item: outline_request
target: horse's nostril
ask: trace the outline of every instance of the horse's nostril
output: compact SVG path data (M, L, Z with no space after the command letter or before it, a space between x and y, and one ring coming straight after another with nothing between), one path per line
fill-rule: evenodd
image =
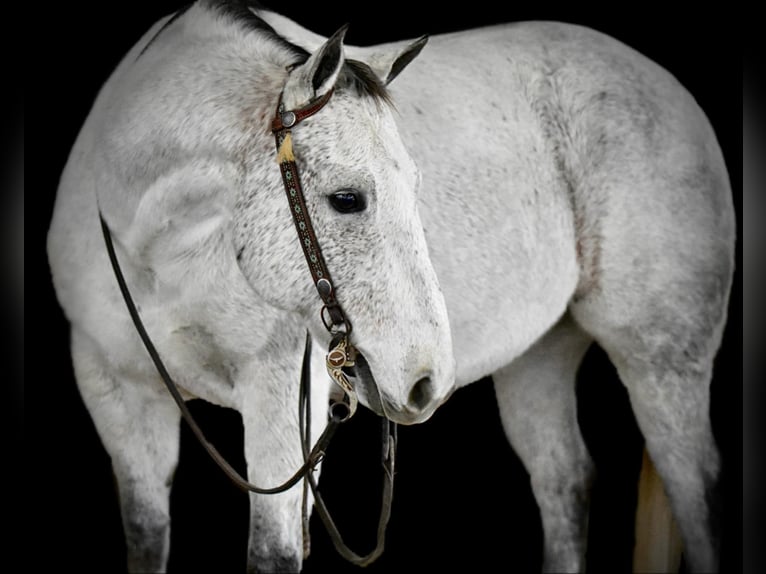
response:
M429 404L432 395L431 378L427 376L417 381L412 388L408 398L409 405L420 410L424 409Z

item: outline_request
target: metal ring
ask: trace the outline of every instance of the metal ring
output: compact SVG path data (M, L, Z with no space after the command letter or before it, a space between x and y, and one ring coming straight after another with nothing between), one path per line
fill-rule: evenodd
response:
M328 332L333 333L331 334L345 333L346 336L350 336L352 329L351 323L345 315L339 305L335 305L332 307L339 309L342 316L342 323L335 323L329 315L328 305L323 305L320 312L320 316L324 325ZM340 327L343 327L342 331Z
M329 323L325 317L325 313L327 309L327 308L326 304L321 308L320 315L320 316L325 327L327 331L332 332L332 328L334 325L332 322L331 317Z
M336 401L331 403L328 410L331 418L340 423L347 421L351 416L351 410L350 406L346 403L342 401Z

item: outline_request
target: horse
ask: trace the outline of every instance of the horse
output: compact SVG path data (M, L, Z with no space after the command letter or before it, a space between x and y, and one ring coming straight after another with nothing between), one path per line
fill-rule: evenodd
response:
M101 92L75 144L61 179L48 238L48 252L56 293L71 325L72 358L78 387L112 463L117 482L131 572L164 570L169 546L169 491L178 457L180 416L130 322L98 227L101 218L141 319L185 399L196 397L240 411L245 425L248 474L252 481L271 487L304 463L295 415L305 331L326 346L330 343L321 301L310 279L283 190L270 127L279 103L293 111L319 100L327 101L320 112L295 128L292 152L299 158L306 203L331 272L356 348L367 373L355 385L360 401L397 423L412 424L427 419L454 389L454 364L446 307L432 266L416 206L417 170L397 133L385 84L364 64L343 57L343 29L310 55L281 39L239 3L201 2L156 24L125 58ZM252 495L248 569L298 571L303 554L300 488L271 496ZM324 412L330 390L327 375L314 381L309 398L316 412ZM314 417L313 437L321 432L322 417ZM391 52L392 66L402 56Z
M605 349L627 390L650 457L660 474L681 531L689 570L711 572L717 568L719 547L714 497L720 462L709 419L709 388L714 358L721 342L734 266L735 220L728 174L712 128L694 99L668 72L616 40L589 29L557 23L525 23L436 36L392 90L399 112L399 128L423 174L419 205L433 263L447 303L457 366L458 388L491 374L506 435L529 473L544 530L544 571L582 571L587 533L587 492L594 469L577 424L573 377L582 358L593 341ZM260 15L289 40L311 48L322 38L279 14L262 9ZM347 48L350 55L375 63L383 47Z
M720 339L731 278L733 227L727 177L712 131L691 98L667 73L614 40L585 29L558 24L522 24L430 38L428 46L391 85L398 129L422 174L417 202L429 255L447 306L458 387L492 373L507 437L529 471L544 525L544 569L556 571L583 569L587 489L592 466L575 422L573 374L587 347L595 340L607 350L627 388L650 452L663 477L683 534L691 569L714 570L717 542L708 521L707 497L719 466L707 419L710 366ZM346 47L347 53L365 61L383 83L391 75L391 53L410 54L417 45L399 44L365 49ZM259 16L294 44L312 47L319 38L270 12L258 11ZM156 38L157 45L193 14L182 15ZM673 209L693 204L695 209L679 220ZM432 117L445 118L437 127L455 130L447 137L433 125ZM453 95L449 101L436 96L446 89ZM360 380L360 399L369 402ZM321 169L305 178L321 177ZM306 325L296 320L295 331Z

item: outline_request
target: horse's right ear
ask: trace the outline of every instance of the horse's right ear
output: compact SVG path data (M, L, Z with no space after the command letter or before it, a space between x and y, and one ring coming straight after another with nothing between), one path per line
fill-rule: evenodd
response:
M348 26L344 25L303 63L292 70L284 88L283 101L287 109L293 109L304 105L313 100L323 96L333 88L345 61L343 42Z

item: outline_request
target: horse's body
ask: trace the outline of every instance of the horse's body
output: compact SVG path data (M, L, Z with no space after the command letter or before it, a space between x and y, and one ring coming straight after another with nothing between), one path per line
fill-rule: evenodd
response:
M400 115L400 130L423 174L420 209L430 252L448 306L459 387L491 374L507 436L529 472L545 529L545 568L557 571L581 569L586 535L588 484L592 465L578 428L575 409L574 379L579 362L594 339L607 351L627 389L650 454L663 479L684 539L689 567L705 572L717 568L717 544L710 504L720 464L709 419L709 388L713 360L721 339L734 264L735 221L728 176L713 130L695 101L669 73L626 46L593 30L556 23L525 23L437 36L392 88ZM264 12L264 17L291 40L313 46L317 36L278 16ZM376 47L358 49L358 56L373 61Z
M506 433L530 473L546 532L546 563L554 572L579 565L580 550L567 539L584 540L583 496L591 466L576 423L574 388L575 369L593 339L607 351L626 387L648 449L663 478L684 536L691 569L715 570L716 556L708 503L719 465L709 423L709 389L713 360L721 339L733 269L734 217L727 172L712 129L693 99L668 73L622 45L589 30L557 24L529 24L438 38L393 89L404 118L399 127L423 173L421 216L450 317L459 386L492 373ZM447 119L436 124L419 118L421 113ZM448 62L466 62L450 76ZM452 94L450 99L435 97L436 90Z
M433 37L424 51L391 86L400 134L423 174L418 205L429 253L448 309L458 386L492 374L507 435L529 472L545 530L545 567L555 571L582 569L587 519L587 492L592 465L576 424L574 372L594 339L607 351L629 392L633 409L670 497L686 545L688 565L695 570L715 570L717 557L707 501L720 466L709 423L709 385L713 357L720 342L733 265L734 220L727 174L711 127L693 100L669 74L630 49L596 32L562 24L530 23ZM303 320L266 304L247 324L239 316L253 305L248 287L235 272L236 261L184 258L184 289L143 293L150 328L153 308L162 310L156 317L157 344L194 394L243 412L251 477L270 483L284 478L286 468L298 463L294 409L265 412L270 399L294 405ZM156 517L144 502L130 524L132 501L122 501L129 543L159 552L146 563L162 564L167 548L166 484L177 458L178 414L158 387L138 393L141 379L157 380L126 318L108 266L83 267L81 261L104 260L93 187L71 197L66 214L84 218L73 222L59 217L50 245L71 233L80 247L52 254L60 300L76 327L73 336L74 359L81 391L113 459L121 448L141 472L132 477L137 498L159 504ZM300 498L294 494L257 506L251 524L251 565L262 569L290 565ZM159 231L135 216L136 206L102 204L119 233L137 222L130 234L138 241ZM162 26L159 22L127 57L99 98L108 118L110 95L120 89L119 80ZM312 50L325 41L274 14L262 14L283 36ZM99 408L114 393L126 395L123 421L111 414L99 423ZM348 53L378 69L379 55L393 48L348 48ZM119 382L104 376L103 354L124 363ZM109 295L98 304L66 287L67 281ZM152 273L167 273L172 260L148 249L137 253L162 260ZM278 447L288 463L256 468ZM95 153L86 123L78 153ZM327 398L327 382L314 387L316 409ZM173 41L171 23L156 42ZM151 284L156 278L135 273L134 282ZM192 309L199 327L183 329ZM137 421L135 407L157 411ZM261 379L261 387L243 386L242 379ZM322 383L320 357L315 362L315 381ZM167 308L177 310L176 320L168 321Z

